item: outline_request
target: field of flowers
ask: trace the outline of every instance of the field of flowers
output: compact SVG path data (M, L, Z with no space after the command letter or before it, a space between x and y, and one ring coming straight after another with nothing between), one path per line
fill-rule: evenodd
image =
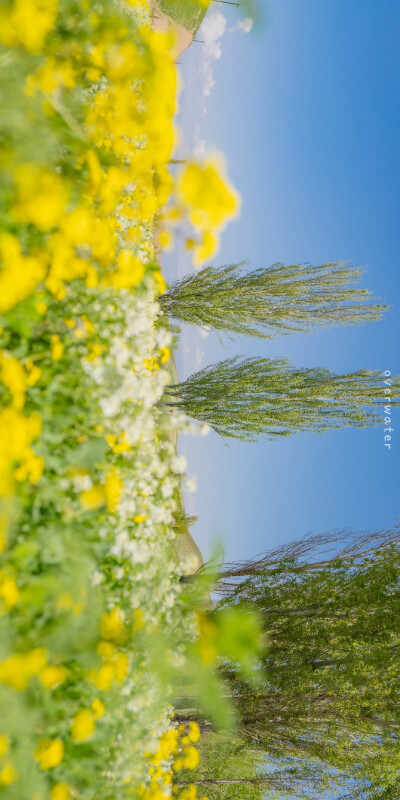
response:
M156 298L166 286L155 256L154 233L158 226L160 246L171 246L176 225L199 264L217 248L219 230L237 208L239 200L214 161L189 162L172 178L168 168L175 144L176 68L169 56L170 38L151 29L149 8L136 0L121 2L79 0L5 0L0 7L0 215L0 497L0 796L12 800L121 800L133 797L157 800L170 795L173 771L198 765L197 724L175 724L170 699L176 677L189 662L207 684L211 706L217 685L210 669L217 653L218 625L196 611L196 597L179 580L182 567L176 560L174 522L180 509L180 480L186 466L176 454L174 438L181 428L194 428L181 414L168 414L160 402L171 374L169 364L174 340ZM195 786L180 791L181 800L195 800Z

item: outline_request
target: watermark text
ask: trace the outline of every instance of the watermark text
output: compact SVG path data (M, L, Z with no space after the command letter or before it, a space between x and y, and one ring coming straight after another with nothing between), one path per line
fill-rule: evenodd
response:
M385 370L384 375L384 385L385 387L383 391L385 396L384 415L384 422L385 426L384 431L384 445L389 451L391 448L392 433L395 429L391 427L392 415L391 397L392 389L392 382L390 370Z

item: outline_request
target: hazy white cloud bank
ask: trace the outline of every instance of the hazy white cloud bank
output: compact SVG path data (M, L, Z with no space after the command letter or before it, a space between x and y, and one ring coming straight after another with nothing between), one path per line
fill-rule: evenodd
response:
M227 25L227 21L221 12L217 11L206 16L200 30L200 38L204 43L202 57L201 71L203 79L203 97L207 98L210 94L215 84L212 69L212 62L221 58L222 53L221 40L225 32Z
M186 95L190 100L190 119L186 117L186 140L190 150L198 157L202 156L206 149L206 142L201 132L202 120L207 112L207 100L210 95L215 84L213 69L214 62L219 60L222 55L222 37L227 33L233 34L238 33L245 34L249 33L254 22L250 17L239 20L232 26L228 28L228 22L225 16L218 10L213 10L206 15L196 37L201 43L193 46L194 63L186 76L185 85ZM197 111L193 119L193 109Z

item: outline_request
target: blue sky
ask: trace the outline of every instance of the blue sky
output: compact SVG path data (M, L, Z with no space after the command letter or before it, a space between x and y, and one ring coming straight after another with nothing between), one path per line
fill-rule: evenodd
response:
M237 29L238 14L228 6L215 3L206 18L206 44L196 43L179 59L183 85L181 96L182 155L205 142L206 152L224 151L230 177L242 196L242 216L225 229L216 265L249 259L252 268L273 263L325 262L343 259L368 268L362 283L393 307L385 320L378 323L274 340L219 340L217 336L201 337L196 329L184 328L177 361L180 377L230 355L286 356L300 366L324 366L341 373L365 367L400 374L399 334L400 100L400 51L398 45L400 2L391 0L259 0L263 20L246 36ZM391 525L399 514L400 436L399 411L392 412L392 450L384 448L383 407L381 426L372 429L296 435L280 442L232 443L228 446L213 433L204 438L182 437L179 448L188 458L188 476L197 476L197 492L187 497L187 509L200 517L191 532L207 558L215 541L223 542L226 560L249 557L280 542L335 528L373 529ZM193 269L180 249L164 259L168 279ZM213 28L226 30L218 41L212 41Z

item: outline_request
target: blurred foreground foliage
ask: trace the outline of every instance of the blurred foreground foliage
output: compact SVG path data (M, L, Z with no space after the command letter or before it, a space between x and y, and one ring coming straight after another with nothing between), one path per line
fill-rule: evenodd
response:
M156 800L169 795L176 754L187 769L197 764L196 727L178 731L171 705L181 674L193 668L194 680L213 694L213 719L227 725L229 713L221 694L214 664L202 652L212 645L195 608L205 599L182 586L174 546L174 520L179 507L181 473L171 437L185 423L167 418L158 405L167 380L173 338L153 299L165 289L154 246L154 229L170 196L175 193L183 218L198 212L194 229L200 251L205 237L215 248L219 229L236 208L237 196L214 166L196 162L181 169L176 185L167 168L175 144L176 68L169 55L170 37L152 31L147 3L76 0L7 0L0 5L0 499L0 794L8 800L110 800L137 797ZM239 639L233 630L220 641L225 653L243 661L247 670L259 647L242 627ZM217 209L202 191L205 174L211 175L224 203Z

